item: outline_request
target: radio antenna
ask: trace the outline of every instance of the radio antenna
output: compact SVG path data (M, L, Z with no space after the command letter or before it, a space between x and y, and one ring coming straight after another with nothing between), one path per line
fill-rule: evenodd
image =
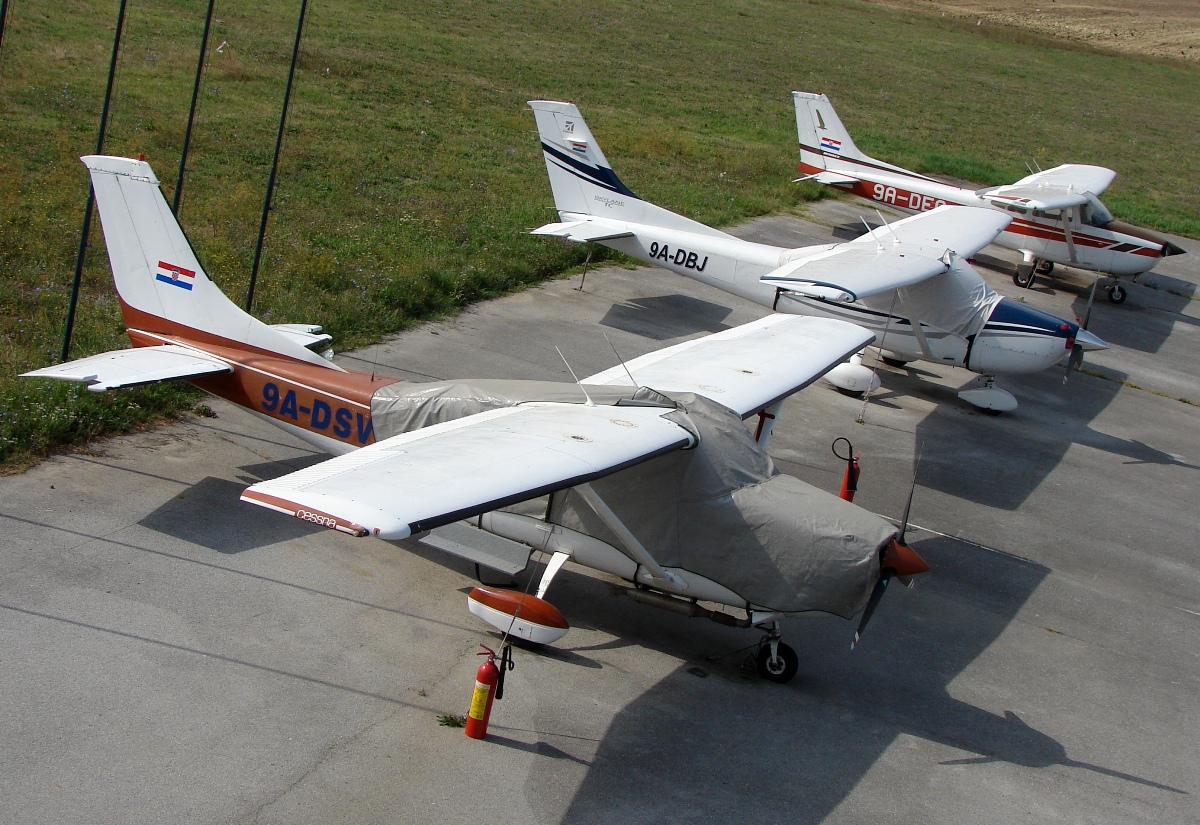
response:
M632 384L636 388L640 386L633 376L625 362L619 354L606 332L601 332L610 346L619 362L624 369Z
M567 360L559 348L555 345L555 349L558 353L566 366L568 370L583 393L585 397L587 406L596 406L590 397L585 387L579 380L577 376Z

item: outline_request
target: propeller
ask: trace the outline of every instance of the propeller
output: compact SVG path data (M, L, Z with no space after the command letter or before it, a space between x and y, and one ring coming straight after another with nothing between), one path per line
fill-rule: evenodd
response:
M912 481L904 510L898 535L880 553L880 576L867 602L852 641L851 650L855 649L864 631L892 578L896 577L909 586L913 576L930 570L930 566L914 551L906 544L905 539L916 483L916 468L919 464L920 457L918 453Z
M1081 367L1083 360L1083 347L1077 340L1072 347L1067 362L1063 382L1065 386L1072 372L1077 370ZM1090 316L1099 279L1096 278L1090 291L1084 317L1080 325L1080 329L1087 330L1090 322Z

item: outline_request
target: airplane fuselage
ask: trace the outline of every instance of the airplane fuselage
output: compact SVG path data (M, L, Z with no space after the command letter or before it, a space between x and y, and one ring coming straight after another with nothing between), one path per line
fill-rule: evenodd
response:
M834 244L790 249L744 241L730 236L718 237L626 222L623 226L634 235L601 242L636 259L667 269L780 312L844 320L863 326L876 334L876 346L902 360L924 360L961 367L984 375L1034 373L1058 363L1070 353L1079 326L1015 301L994 296L982 302L965 328L955 332L922 322L920 328L930 353L926 355L907 315L892 294L848 303L818 299L780 290L760 280L762 276L795 258L831 248ZM922 285L926 305L960 300L965 288L989 292L978 274L964 262L956 259L950 271Z
M831 172L857 178L853 184L835 182L831 185L865 199L909 213L927 211L943 205L959 205L995 209L1013 215L1012 223L994 240L997 244L1029 255L1037 259L1117 276L1136 276L1151 269L1167 251L1166 245L1128 232L1152 233L1114 221L1102 226L1084 225L1072 219L1073 208L1045 213L1016 206L1001 208L972 190L958 187L903 170L883 168L868 161L838 157ZM802 162L798 168L802 174L813 175L826 171ZM1066 220L1071 220L1068 240ZM1114 224L1125 231L1117 231Z

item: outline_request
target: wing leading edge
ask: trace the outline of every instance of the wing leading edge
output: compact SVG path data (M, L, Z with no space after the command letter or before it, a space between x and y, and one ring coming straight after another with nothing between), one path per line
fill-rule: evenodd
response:
M663 417L674 407L626 407L549 403L534 403L480 413L396 436L306 469L249 487L241 499L346 533L396 540L474 515L598 478L668 451L692 446L695 437L683 427Z

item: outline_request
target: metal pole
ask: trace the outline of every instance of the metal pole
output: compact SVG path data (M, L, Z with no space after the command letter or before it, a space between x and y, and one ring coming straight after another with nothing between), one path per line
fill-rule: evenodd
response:
M251 311L254 292L271 201L284 132L287 112L306 10L307 0L302 0L289 72L285 92L274 156L266 191L247 297L246 310Z
M74 276L60 358L60 362L68 359L75 316L94 202L94 192L89 181L88 198L81 233ZM95 154L102 154L111 97L113 87L126 8L127 0L120 0L119 9L108 76L97 140Z
M7 17L8 5L8 0L0 0L0 46L2 46L3 36Z
M172 212L178 217L181 196L194 119L209 35L215 0L209 0L203 32L202 40L185 134L172 204Z

